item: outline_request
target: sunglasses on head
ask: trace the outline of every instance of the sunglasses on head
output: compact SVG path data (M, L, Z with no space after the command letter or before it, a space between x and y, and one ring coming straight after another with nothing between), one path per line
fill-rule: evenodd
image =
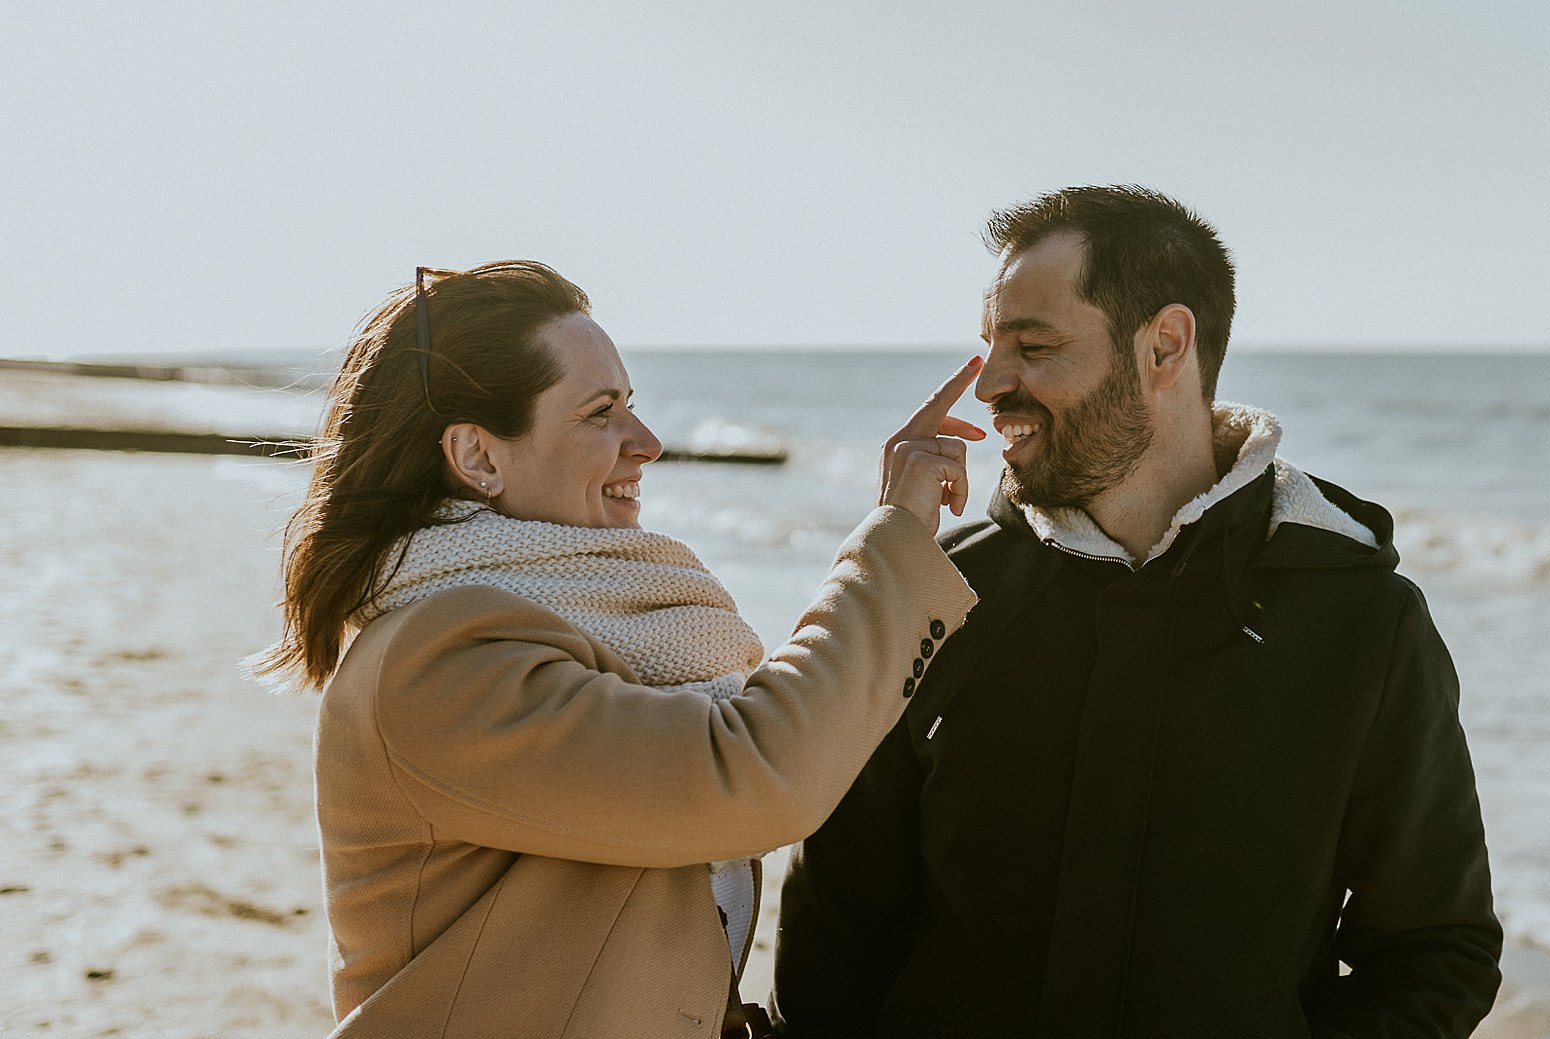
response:
M458 270L424 267L416 267L415 290L415 315L418 343L418 362L424 400L431 413L440 419L444 417L433 403L429 379L430 362L433 349L431 338L428 309L427 279L443 279L453 277L476 277L488 274L508 272L524 272L531 274L534 268L543 266L530 261L517 260L490 263L466 270Z
M432 414L441 418L441 414L432 401L429 383L429 363L432 349L425 284L426 276L445 277L459 272L434 268L416 267L416 280L415 310L418 341L418 360L424 400Z

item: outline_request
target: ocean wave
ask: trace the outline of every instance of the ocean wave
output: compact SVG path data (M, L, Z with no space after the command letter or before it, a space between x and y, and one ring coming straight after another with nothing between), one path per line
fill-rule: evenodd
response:
M849 514L814 511L802 513L773 510L762 504L742 505L690 501L681 497L664 495L652 506L661 510L654 515L658 527L695 544L699 538L712 538L752 548L793 551L799 553L832 553L866 512L865 507Z
M687 435L686 448L693 452L716 453L777 453L785 451L781 436L766 428L754 427L718 417L708 417L700 420Z
M1489 515L1461 515L1422 509L1402 509L1395 511L1395 543L1402 557L1401 568L1408 573L1438 575L1484 583L1494 587L1527 587L1550 584L1550 526Z
M1477 587L1497 589L1532 589L1550 586L1550 526L1532 524L1501 517L1453 514L1419 509L1397 511L1395 541L1401 556L1401 571L1417 578L1467 582ZM768 502L732 504L672 495L660 503L673 528L693 544L701 537L763 550L795 553L795 557L831 553L866 510L864 502L847 507L831 500L824 508L791 510L771 509ZM943 516L947 527L959 522L953 517Z

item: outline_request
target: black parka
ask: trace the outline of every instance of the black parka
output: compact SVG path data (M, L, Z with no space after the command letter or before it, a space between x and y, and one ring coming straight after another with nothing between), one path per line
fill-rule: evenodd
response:
M1397 574L1388 513L1322 482L1324 497L1374 532L1377 549L1317 527L1282 522L1268 540L1274 480L1271 469L1184 528L1165 553L1141 567L1073 555L1040 540L1004 498L992 505L992 520L948 532L941 541L981 598L964 628L943 645L906 713L830 820L795 852L782 897L774 1001L791 1037L1294 1037L1467 1035L1494 1001L1501 944L1471 763L1457 714L1457 677L1417 587Z

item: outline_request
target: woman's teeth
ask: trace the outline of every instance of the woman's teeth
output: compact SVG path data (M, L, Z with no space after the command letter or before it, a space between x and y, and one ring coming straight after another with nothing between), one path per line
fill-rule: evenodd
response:
M608 485L603 488L603 496L619 499L638 499L640 492L638 481L613 485Z
M1038 427L1030 424L1008 424L1002 428L1002 434L1010 444L1015 443L1037 432Z

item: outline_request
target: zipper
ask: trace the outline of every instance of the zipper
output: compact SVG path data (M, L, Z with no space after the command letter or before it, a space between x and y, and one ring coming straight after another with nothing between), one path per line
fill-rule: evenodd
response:
M1042 538L1042 544L1074 557L1097 562L1114 562L1124 566L1132 572L1136 572L1138 568L1125 558L1093 554L1066 547L1052 538Z

